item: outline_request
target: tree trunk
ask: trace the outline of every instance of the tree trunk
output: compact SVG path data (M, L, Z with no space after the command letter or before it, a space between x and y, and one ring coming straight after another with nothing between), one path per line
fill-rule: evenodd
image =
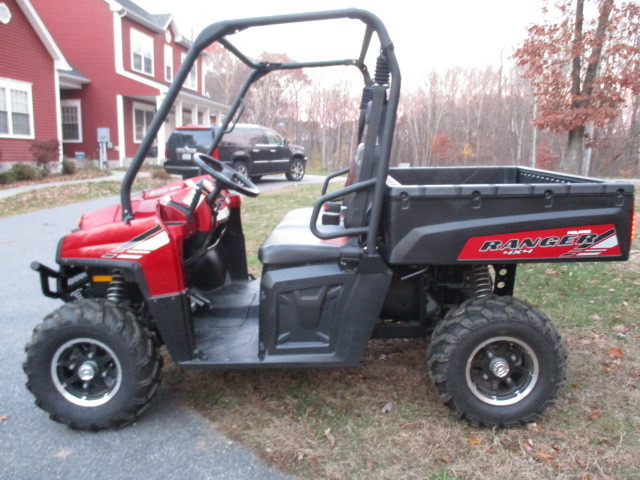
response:
M568 139L567 150L564 156L561 160L560 167L560 171L567 173L579 173L579 167L582 163L584 151L584 143L585 127L581 126L568 132Z
M586 125L584 142L585 142L582 165L582 176L589 176L591 168L591 162L593 151L591 143L593 142L594 130L594 124L590 123L587 127Z
M537 128L534 123L537 116L537 99L534 95L533 110L533 118L534 122L532 122L532 144L531 151L530 164L531 168L536 168L536 160L537 138Z

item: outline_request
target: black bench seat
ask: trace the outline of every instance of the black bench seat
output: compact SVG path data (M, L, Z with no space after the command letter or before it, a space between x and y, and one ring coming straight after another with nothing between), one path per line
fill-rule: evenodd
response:
M312 207L293 210L286 214L280 222L272 231L259 249L259 258L263 265L268 267L277 266L301 265L339 261L342 253L342 247L347 243L348 237L343 237L327 240L318 239L311 231L309 227ZM343 229L339 226L322 226L323 230L330 229Z

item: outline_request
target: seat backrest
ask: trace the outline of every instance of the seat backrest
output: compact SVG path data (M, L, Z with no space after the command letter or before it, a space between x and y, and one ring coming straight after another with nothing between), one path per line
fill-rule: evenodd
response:
M367 200L368 195L366 191L362 190L344 196L343 204L346 209L344 223L346 227L355 227L362 226L362 222L364 218L364 212L366 208ZM362 142L357 148L356 152L352 160L345 186L349 186L357 183L363 180L363 165L365 146Z

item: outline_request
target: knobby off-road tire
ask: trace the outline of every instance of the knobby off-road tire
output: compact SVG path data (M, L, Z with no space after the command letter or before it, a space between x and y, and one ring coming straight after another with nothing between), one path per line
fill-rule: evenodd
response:
M544 314L525 302L513 298L490 295L481 298L469 299L448 313L445 318L434 330L427 354L427 362L431 379L443 402L472 424L493 427L515 427L536 419L551 405L555 402L558 391L565 383L567 354L556 329Z
M109 301L81 300L73 303L67 303L45 317L44 321L34 329L32 340L25 347L27 358L23 366L28 378L27 386L36 398L36 405L49 413L51 418L72 428L92 430L125 426L133 422L147 408L159 385L162 361L156 340L146 327L142 326L132 312Z

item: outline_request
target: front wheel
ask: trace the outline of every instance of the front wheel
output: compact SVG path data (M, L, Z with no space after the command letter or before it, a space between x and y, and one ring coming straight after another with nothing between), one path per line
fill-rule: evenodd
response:
M233 169L237 172L245 177L249 177L249 172L246 163L242 161L235 161L232 166Z
M289 169L286 173L286 178L290 181L298 181L302 180L305 174L305 166L302 160L298 159L294 159L290 162Z
M38 406L49 413L52 419L74 428L90 430L124 426L133 422L146 408L157 390L160 380L162 361L157 344L152 334L140 324L132 312L113 303L90 300L82 300L65 304L46 317L34 330L31 342L26 347L27 359L23 366L28 378L27 387L34 395Z
M536 419L555 401L559 388L565 383L567 355L555 328L544 314L525 302L513 298L489 295L481 298L470 299L448 313L444 320L435 328L428 350L428 366L432 381L445 404L472 423L495 427L513 427Z

